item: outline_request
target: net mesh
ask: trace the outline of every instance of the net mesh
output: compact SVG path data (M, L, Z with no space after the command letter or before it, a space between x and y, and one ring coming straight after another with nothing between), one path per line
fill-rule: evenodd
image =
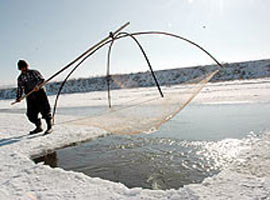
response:
M120 76L111 76L111 85L112 89L110 93L112 107L108 108L108 101L105 101L107 95L104 91L104 102L98 104L104 108L102 112L94 113L90 116L71 121L72 124L97 127L105 130L111 133L118 134L127 134L150 133L155 131L164 123L173 117L189 104L194 97L200 92L205 85L219 70L214 70L216 71L209 72L185 83L173 87L163 86L162 89L164 95L163 99L155 87L150 87L142 89L141 88L125 89L136 82L136 78L131 81L118 78ZM139 79L137 83L140 87L143 84L148 83L148 81L140 82ZM148 78L151 79L150 73Z

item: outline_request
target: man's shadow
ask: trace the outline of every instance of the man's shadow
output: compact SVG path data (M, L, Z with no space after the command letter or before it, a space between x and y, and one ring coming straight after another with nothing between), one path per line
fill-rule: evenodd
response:
M40 136L40 134L28 135L30 134L24 134L26 135L17 136L8 138L0 139L0 147L3 146L12 144L20 141L24 138L28 139L32 139L36 137Z

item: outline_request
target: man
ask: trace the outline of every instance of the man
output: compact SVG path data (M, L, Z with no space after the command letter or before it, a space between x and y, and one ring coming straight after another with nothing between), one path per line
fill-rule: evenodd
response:
M39 88L38 86L45 81L45 80L41 74L36 70L30 70L27 62L23 60L19 60L17 64L18 68L21 72L17 80L18 87L17 88L17 95L16 102L21 102L20 98L22 97L23 92L26 94L33 90L34 90L34 92L28 96L26 97L27 105L27 116L30 122L34 123L36 127L34 130L30 131L30 134L35 134L43 131L42 126L41 120L38 116L40 112L42 116L46 121L47 125L47 129L44 134L48 134L52 132L52 125L51 108L44 88Z

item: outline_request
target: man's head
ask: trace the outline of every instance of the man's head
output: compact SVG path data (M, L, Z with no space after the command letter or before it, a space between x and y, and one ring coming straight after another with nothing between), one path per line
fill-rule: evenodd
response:
M24 60L19 60L17 64L19 70L21 70L23 72L27 70L28 70L28 66L29 66L27 62Z

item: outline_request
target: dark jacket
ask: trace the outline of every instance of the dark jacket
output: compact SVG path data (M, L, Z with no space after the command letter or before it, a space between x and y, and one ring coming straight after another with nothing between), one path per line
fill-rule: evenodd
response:
M16 98L18 99L22 97L23 92L26 94L33 90L35 87L36 86L41 84L45 80L41 74L36 70L28 70L24 73L21 73L18 78L17 81L18 86L17 89L17 96Z

